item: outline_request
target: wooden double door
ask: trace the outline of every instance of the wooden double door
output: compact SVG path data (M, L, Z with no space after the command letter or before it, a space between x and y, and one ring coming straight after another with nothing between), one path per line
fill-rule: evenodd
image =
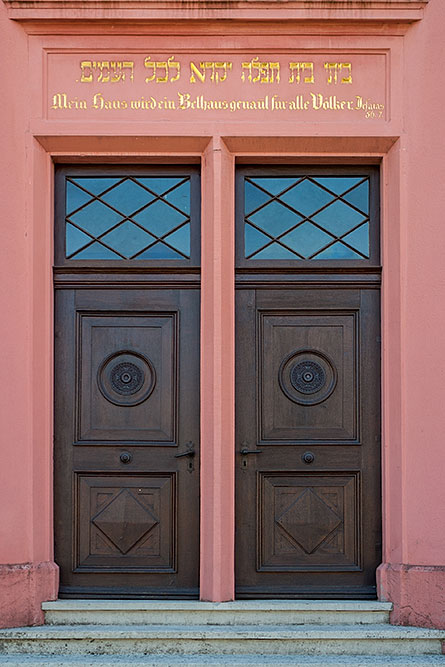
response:
M245 288L237 290L236 441L236 568L237 597L375 597L375 570L380 560L379 387L379 289L269 288ZM199 555L199 289L127 290L64 289L56 292L56 559L61 567L61 595L79 597L198 597Z

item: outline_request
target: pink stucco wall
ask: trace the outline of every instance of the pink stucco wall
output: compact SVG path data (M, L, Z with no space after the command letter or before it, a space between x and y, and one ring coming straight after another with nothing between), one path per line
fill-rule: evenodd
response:
M2 76L1 133L2 159L0 163L1 199L1 262L0 299L3 314L0 321L1 358L5 376L0 404L1 441L0 496L0 623L6 626L41 623L43 618L40 606L42 599L52 599L57 596L57 568L53 561L52 536L52 476L51 465L52 417L50 408L52 392L52 364L51 274L50 270L51 242L47 233L41 234L41 225L45 225L51 208L50 191L46 194L50 163L43 150L37 150L35 164L30 153L31 145L28 127L29 97L27 38L21 27L7 20L3 5L0 9L1 19L0 59L5 76Z
M440 37L445 16L443 3L433 1L427 8L425 20L411 27L404 39L404 128L398 170L400 174L400 274L401 280L400 325L400 387L396 390L393 403L385 400L386 420L389 430L394 406L396 419L400 421L399 435L386 439L385 450L388 454L385 476L385 495L392 510L383 515L388 525L385 542L385 560L387 564L381 571L381 596L394 601L396 607L394 615L397 622L445 627L445 520L445 487L443 483L445 463L443 440L445 421L442 396L445 377L445 363L441 349L442 343L444 288L443 254L445 249L443 226L443 212L445 208L445 190L442 185L444 171L442 157L445 146L443 108L445 92L435 65L443 61L445 50ZM389 310L387 326L394 327ZM386 350L386 361L391 364L389 357L391 350Z
M57 569L53 563L52 532L52 303L51 272L52 242L52 159L202 159L203 199L202 400L202 483L201 598L225 601L233 597L233 477L234 425L233 362L233 170L236 156L245 160L382 161L383 300L383 501L384 559L378 574L380 597L394 601L393 622L444 627L445 500L443 440L445 413L442 406L445 375L443 344L445 282L443 274L445 189L443 110L445 106L445 90L441 83L445 7L441 0L430 0L422 20L410 26L383 25L374 29L336 25L334 39L326 23L311 32L306 25L299 43L311 48L336 46L387 49L391 54L388 87L391 116L382 124L308 119L300 124L284 119L253 118L247 123L237 118L134 123L118 119L100 123L87 114L78 122L42 118L42 47L91 48L99 43L110 50L114 43L105 26L72 28L55 24L45 30L30 23L28 36L22 26L7 18L5 7L0 4L0 60L3 69L1 106L2 150L0 181L2 185L0 319L3 379L0 406L2 463L0 471L0 625L41 623L40 601L57 597ZM150 36L151 42L179 48L182 39L191 49L216 46L235 49L247 43L251 49L293 49L298 28L279 24L259 28L195 24L192 37L163 34ZM119 48L129 50L159 28L138 26L119 39Z

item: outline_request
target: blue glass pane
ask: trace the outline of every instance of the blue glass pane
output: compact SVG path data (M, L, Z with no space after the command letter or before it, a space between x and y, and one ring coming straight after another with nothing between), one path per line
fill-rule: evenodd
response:
M256 183L273 195L277 195L279 194L288 187L295 183L296 179L294 178L283 178L277 177L273 178L267 177L261 177L257 178L251 178L250 180L254 183Z
M122 216L115 212L107 206L96 200L95 200L77 213L71 216L71 220L75 222L80 227L87 231L95 237L100 235L121 220L122 220Z
M125 215L129 216L136 211L154 199L154 195L151 194L146 190L130 180L126 180L102 196L101 199L109 204L121 212Z
M365 220L364 216L363 216L343 202L337 200L318 214L312 217L313 220L336 236L341 236L349 230Z
M180 251L188 257L190 256L190 226L191 225L187 224L182 227L176 231L166 237L165 236L165 241Z
M184 258L182 255L162 243L158 242L155 244L139 255L138 254L137 259L150 259L154 260L173 259L179 259L183 260Z
M259 227L276 237L296 224L303 219L303 218L278 202L274 201L272 203L265 206L261 210L249 217L249 219Z
M296 254L288 250L280 245L276 243L272 243L272 244L263 250L262 250L253 256L252 259L269 259L273 260L278 259L289 259L296 260Z
M249 256L261 248L269 242L270 242L270 238L247 223L245 226L245 256Z
M250 259L361 259L369 257L369 178L365 176L306 176L245 178L245 256ZM277 239L277 243L269 241L267 235ZM256 186L260 186L268 192L257 191Z
M153 178L138 178L137 180L158 195L162 195L171 188L181 182L184 179L182 178L151 177Z
M328 244L333 238L308 222L306 222L285 236L281 237L281 241L299 254L308 259L313 254Z
M350 192L343 197L347 201L354 205L361 210L365 214L369 214L369 181L367 180Z
M72 178L71 180L80 185L94 195L98 195L105 191L112 186L118 183L122 180L122 177L115 178L101 177L84 177L82 178Z
M296 209L305 216L309 216L324 206L334 197L309 180L306 179L293 188L287 191L281 198L285 202Z
M164 202L157 200L152 204L138 214L132 217L134 220L158 237L168 233L168 232L187 220L187 217L176 210Z
M130 222L126 222L104 236L102 240L114 250L118 251L122 255L129 258L146 247L155 240L154 237Z
M270 198L266 193L256 187L246 180L245 183L245 213L248 214L269 200Z
M74 211L91 200L91 196L72 183L67 180L66 187L66 211L67 215Z
M369 227L368 222L354 231L347 235L343 237L344 241L363 254L367 257L369 257Z
M68 223L67 222L66 229L66 255L69 256L76 252L93 240L86 234L79 230L75 227Z
M94 260L111 259L121 259L121 257L107 248L103 246L100 243L96 242L92 244L92 245L76 254L72 259L90 259Z
M173 204L182 211L188 215L190 214L190 182L188 181L165 195L165 199Z
M321 252L315 257L313 259L317 260L320 259L363 259L360 255L351 250L338 241L331 246L325 250Z
M78 259L182 259L190 257L190 211L191 183L189 177L142 177L124 176L114 177L87 176L79 178L66 177L66 257ZM171 248L159 241L167 236Z
M363 177L318 177L312 179L317 183L319 183L333 192L338 195L341 195L356 184L357 184L361 181Z

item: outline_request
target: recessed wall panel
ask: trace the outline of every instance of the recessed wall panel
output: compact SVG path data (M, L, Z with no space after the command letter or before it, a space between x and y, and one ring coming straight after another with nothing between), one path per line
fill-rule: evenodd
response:
M78 426L78 441L111 441L143 443L156 442L175 443L176 433L176 386L177 364L176 337L176 313L162 315L122 315L110 312L98 314L80 314L78 321L79 344L77 390Z
M259 313L259 335L260 399L259 412L260 441L271 442L322 441L326 443L341 440L357 441L358 435L358 421L357 398L358 386L356 360L357 350L356 313L279 311Z

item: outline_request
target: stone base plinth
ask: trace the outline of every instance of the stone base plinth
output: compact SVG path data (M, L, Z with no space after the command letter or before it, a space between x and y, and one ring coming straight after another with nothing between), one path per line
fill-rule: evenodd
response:
M378 598L383 601L391 601L394 606L390 616L391 623L398 625L407 625L445 629L445 566L426 566L384 563L377 569Z
M0 565L0 627L12 627L30 625L39 625L45 622L41 606L42 602L57 599L58 589L58 567L53 561Z

